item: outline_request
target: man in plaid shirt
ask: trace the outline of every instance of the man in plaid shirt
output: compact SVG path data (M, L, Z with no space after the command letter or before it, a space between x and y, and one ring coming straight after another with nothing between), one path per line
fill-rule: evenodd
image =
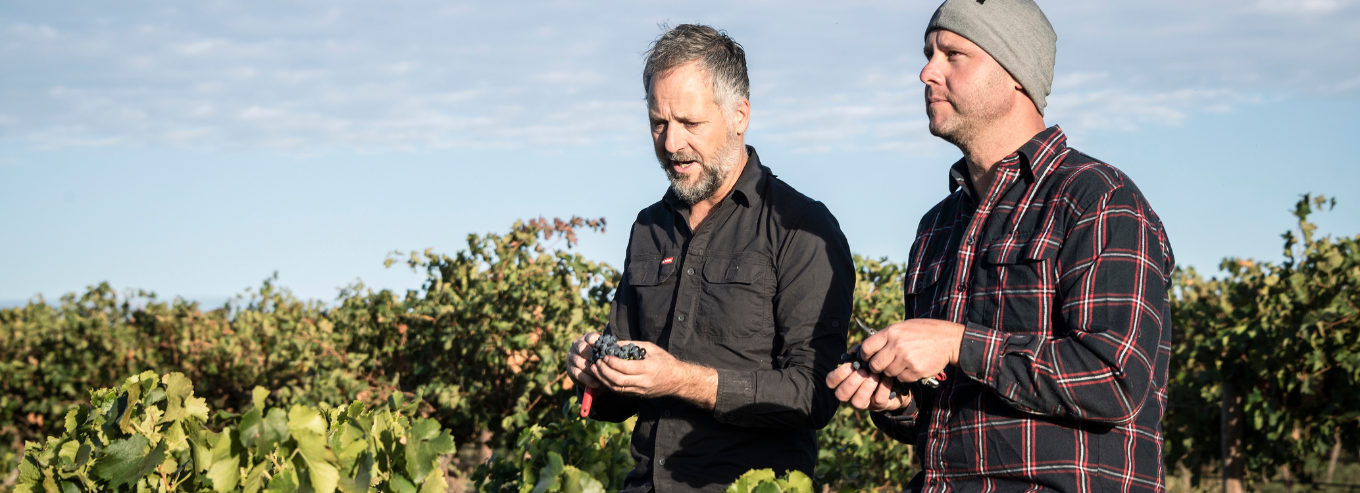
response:
M1164 491L1160 422L1165 406L1171 324L1168 297L1174 260L1163 226L1141 192L1123 172L1067 146L1062 129L1045 125L1042 113L1051 84L1057 36L1034 0L948 0L937 10L927 30L924 50L928 62L921 72L931 133L957 146L965 156L950 168L949 195L921 218L904 282L907 320L889 327L863 341L867 368L839 367L826 378L840 400L873 412L874 422L890 437L916 446L923 470L910 483L908 491L1083 491ZM893 392L896 381L907 382L910 392ZM938 388L920 383L926 377L937 377Z

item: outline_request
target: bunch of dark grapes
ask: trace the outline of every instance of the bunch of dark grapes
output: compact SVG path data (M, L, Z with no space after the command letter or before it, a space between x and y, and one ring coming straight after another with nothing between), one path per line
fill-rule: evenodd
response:
M628 344L620 346L616 337L611 334L606 334L599 337L594 344L592 352L592 363L597 361L606 356L610 355L627 360L640 360L645 358L646 350L633 344Z
M854 370L860 370L862 367L871 373L875 373L869 367L868 363L863 357L862 348L858 348L854 353L845 353L841 355L841 363L850 363ZM908 387L903 383L891 377L880 375L880 379L890 379L893 383L892 390L890 391L889 398L894 400L899 394L904 394L908 391Z

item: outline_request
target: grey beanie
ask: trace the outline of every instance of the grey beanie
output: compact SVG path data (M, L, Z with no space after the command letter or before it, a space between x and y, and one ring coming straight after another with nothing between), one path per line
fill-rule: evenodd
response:
M1034 0L946 0L935 12L925 33L938 29L948 30L969 40L987 52L1027 91L1041 116L1046 106L1046 97L1051 91L1056 53L1057 36L1050 23Z

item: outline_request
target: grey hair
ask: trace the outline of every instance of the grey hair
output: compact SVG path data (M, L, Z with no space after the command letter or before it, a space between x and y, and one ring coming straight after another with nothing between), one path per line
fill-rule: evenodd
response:
M713 101L729 116L740 100L749 100L749 81L743 47L722 31L700 24L682 24L673 28L662 25L664 33L654 41L647 52L643 76L644 88L650 102L653 79L691 61L698 61L707 73L713 93Z

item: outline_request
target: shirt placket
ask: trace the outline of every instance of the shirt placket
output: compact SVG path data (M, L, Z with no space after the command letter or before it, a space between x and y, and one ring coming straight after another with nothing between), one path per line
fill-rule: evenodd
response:
M948 281L947 308L946 312L947 320L956 323L965 324L967 319L968 285L976 258L977 251L984 228L997 203L1019 175L1019 170L1006 165L1016 161L1008 159L999 164L996 176L984 199L974 212L964 235L959 241L959 248L954 260L953 274ZM929 461L934 463L935 474L928 474L926 487L928 491L948 491L948 483L944 480L946 464L943 455L948 437L945 427L952 415L951 406L947 405L953 398L957 378L951 378L939 394L929 430L931 447Z
M666 349L677 359L686 360L686 341L696 336L699 297L702 292L702 267L707 257L707 249L715 233L731 214L733 205L724 201L699 227L683 247L677 268L678 283L671 330ZM653 485L657 493L670 493L676 485L660 479L668 475L658 474L666 465L680 439L675 423L671 418L678 410L673 408L687 404L675 399L667 399L667 406L659 410L656 427L657 433L652 458L654 463L653 472Z

